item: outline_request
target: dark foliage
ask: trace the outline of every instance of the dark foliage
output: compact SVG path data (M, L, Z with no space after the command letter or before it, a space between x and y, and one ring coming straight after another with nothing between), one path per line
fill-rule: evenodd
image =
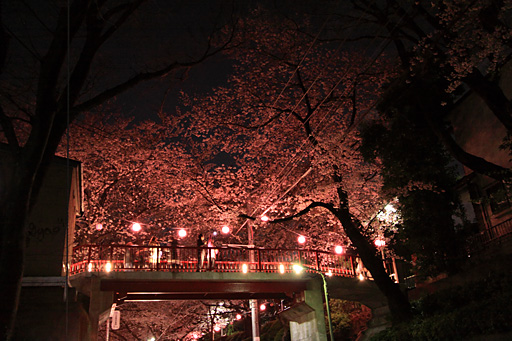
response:
M410 260L413 254L416 260L417 270L421 275L435 275L444 271L450 271L456 266L458 257L461 252L463 232L461 226L456 226L453 217L458 216L462 222L463 217L455 191L456 179L454 164L437 139L432 133L423 117L416 101L403 98L396 94L388 92L388 96L398 96L395 101L388 100L386 106L379 108L387 118L387 122L375 121L362 129L363 145L361 150L367 161L382 163L383 191L390 199L398 198L402 223L394 229L387 232L391 239L391 246L398 255ZM424 96L426 101L432 94L416 91L416 96Z
M427 296L413 303L416 316L410 323L398 325L376 335L372 340L386 341L391 340L397 341L432 340L466 340L474 336L504 333L512 332L512 323L509 317L512 312L512 308L510 304L512 297L512 275L508 273L493 273L480 281L442 291Z

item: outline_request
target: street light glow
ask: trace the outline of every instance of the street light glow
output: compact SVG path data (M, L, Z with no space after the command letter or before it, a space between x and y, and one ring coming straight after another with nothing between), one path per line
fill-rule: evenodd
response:
M109 262L107 262L105 266L105 271L107 272L111 272L112 270L112 264Z
M307 241L306 240L305 236L301 235L299 235L298 240L297 238L299 244L303 244Z
M103 229L103 225L101 223L97 223L96 226L96 230L100 231L101 230Z
M247 264L243 264L242 267L242 271L243 273L247 273L248 271L248 266Z
M299 264L293 264L293 271L294 269L295 273L300 274L303 270L304 268Z
M374 243L377 247L381 247L385 246L386 243L385 242L383 239L376 239L374 242Z
M178 236L181 238L183 238L187 236L187 233L185 229L180 229L178 232Z
M132 231L137 232L139 232L142 228L140 224L140 223L139 223L136 222L132 224L132 228L131 226Z
M340 245L336 245L334 250L336 254L342 254L344 251L342 246Z
M269 217L265 215L263 215L262 217L261 215L261 219L264 223L265 222L269 221Z
M267 310L266 309L266 305L265 304L261 304L260 306L260 310L263 311Z
M242 315L240 314L236 314L236 320L240 320L242 317Z
M231 231L230 230L229 226L225 225L224 225L221 230L221 231L223 234L227 234Z

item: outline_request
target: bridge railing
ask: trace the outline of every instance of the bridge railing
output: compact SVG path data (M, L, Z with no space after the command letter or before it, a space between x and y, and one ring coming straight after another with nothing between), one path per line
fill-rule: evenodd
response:
M130 245L82 245L74 248L72 257L71 274L76 274L84 272L135 271L160 271L183 272L208 271L221 272L249 272L288 273L293 271L293 264L299 263L306 267L338 276L354 277L365 271L360 267L361 262L358 257L350 254L336 254L318 250L298 249L274 249L252 248L246 246L234 247L207 247L201 248L180 246L176 247L155 245L138 246Z

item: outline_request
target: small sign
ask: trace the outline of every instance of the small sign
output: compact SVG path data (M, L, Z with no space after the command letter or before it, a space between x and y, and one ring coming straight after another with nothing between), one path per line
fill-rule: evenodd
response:
M119 310L115 310L114 312L113 310L111 326L112 330L118 330L120 327L120 312Z

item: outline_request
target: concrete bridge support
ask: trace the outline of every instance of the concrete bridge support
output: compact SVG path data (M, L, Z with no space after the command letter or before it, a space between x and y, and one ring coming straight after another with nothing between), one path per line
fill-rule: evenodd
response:
M324 316L323 292L322 283L321 281L315 279L308 282L307 290L304 291L303 296L303 301L291 308L289 311L282 313L282 316L290 322L290 333L292 341L327 341L326 324Z
M84 301L88 301L83 305L89 319L82 319L80 329L84 331L81 335L77 335L73 340L82 341L96 341L98 337L98 332L100 324L106 322L110 314L110 310L114 301L114 293L111 291L102 291L100 287L101 282L101 278L95 276L91 276L74 282L75 287L84 297Z

